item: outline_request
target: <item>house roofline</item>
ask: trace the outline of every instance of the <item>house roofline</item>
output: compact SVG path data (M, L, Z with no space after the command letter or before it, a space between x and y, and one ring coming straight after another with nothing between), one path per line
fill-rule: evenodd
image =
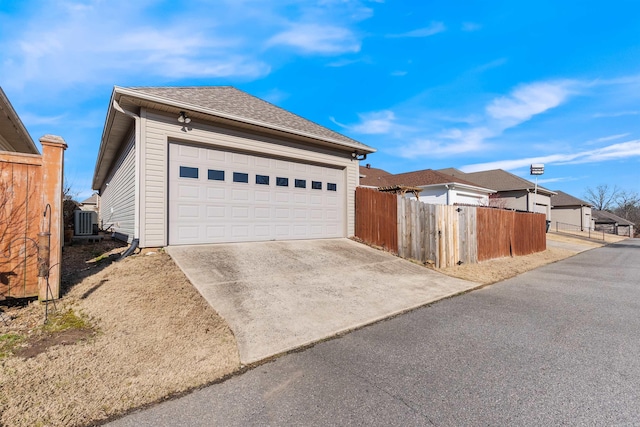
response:
M358 154L369 154L376 153L376 149L363 144L351 143L327 137L323 137L292 129L242 117L189 103L174 100L133 90L119 86L114 86L111 96L103 130L97 161L95 166L92 186L94 190L98 190L106 177L108 171L104 171L105 176L99 179L98 175L103 169L104 155L110 142L108 141L114 121L116 120L117 112L114 106L114 101L119 102L123 97L136 99L170 106L179 110L185 110L199 113L216 118L224 119L253 126L272 134L283 133L328 144L347 151L352 151Z
M16 128L18 132L18 137L28 151L23 152L27 154L34 154L39 155L40 153L35 143L6 95L2 88L0 86L0 107L6 114L8 118Z

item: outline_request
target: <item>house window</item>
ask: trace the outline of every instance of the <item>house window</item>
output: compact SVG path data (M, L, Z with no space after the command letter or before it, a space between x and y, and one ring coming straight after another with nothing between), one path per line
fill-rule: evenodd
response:
M289 183L289 182L288 178L282 177L277 177L276 180L276 186L279 186L288 187Z
M327 183L327 190L330 191L337 191L337 184L333 183Z
M256 175L256 184L267 185L269 185L269 176L263 175Z
M198 168L188 167L184 166L180 166L179 172L179 176L185 178L198 178Z
M311 189L321 190L322 188L322 182L316 181L312 181Z
M233 175L233 182L246 183L248 183L248 174L246 173L242 173L234 172Z
M224 181L225 177L225 175L224 171L220 170L208 170L208 178L209 180L213 180Z
M295 187L298 188L306 188L306 180L300 179L295 179Z

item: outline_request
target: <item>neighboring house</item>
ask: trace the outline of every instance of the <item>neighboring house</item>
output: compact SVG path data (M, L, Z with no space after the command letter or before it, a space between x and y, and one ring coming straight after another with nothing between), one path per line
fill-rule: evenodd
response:
M489 195L496 192L494 190L476 185L464 179L444 174L431 169L423 170L379 177L378 182L383 183L378 187L416 187L422 189L418 195L418 199L423 202L432 204L451 205L461 204L464 205L488 205L489 201ZM407 192L406 197L413 198L417 198L413 193Z
M386 185L384 179L387 177L392 176L392 174L388 172L381 169L372 168L370 164L366 164L365 166L360 166L360 186L365 187L374 188L378 188Z
M556 189L555 194L551 196L552 223L551 224L552 229L559 230L574 230L586 231L593 228L592 217L592 205L587 202Z
M99 198L97 193L94 193L93 195L79 203L79 209L83 211L91 211L98 212L98 206Z
M592 214L594 221L596 230L618 235L633 237L634 235L634 228L635 224L610 212L598 210L593 210Z
M355 190L359 182L359 161L374 149L232 87L145 87L129 88L115 87L110 102L94 174L93 187L100 195L100 218L104 228L110 226L129 241L138 238L140 247L230 242L347 237L354 234Z
M497 192L490 198L493 205L516 210L543 213L547 216L547 220L551 220L551 197L557 193L537 185L537 195L534 195L535 187L534 183L503 170L499 169L469 173L465 173L455 168L439 169L441 173L455 177L461 178L474 184L481 187L494 189Z

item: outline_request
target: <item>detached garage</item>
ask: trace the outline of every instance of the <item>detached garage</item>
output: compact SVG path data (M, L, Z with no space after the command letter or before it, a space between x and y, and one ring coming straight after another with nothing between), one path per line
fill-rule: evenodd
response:
M358 159L376 150L232 87L200 87L128 88L114 87L94 175L93 188L100 193L100 223L103 228L112 230L127 241L138 240L141 247L232 242L348 237L354 234L354 191L358 183Z

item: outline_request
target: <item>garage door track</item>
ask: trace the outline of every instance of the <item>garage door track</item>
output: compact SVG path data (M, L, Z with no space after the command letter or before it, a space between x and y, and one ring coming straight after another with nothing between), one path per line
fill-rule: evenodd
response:
M194 285L216 311L226 319L235 334L239 348L241 363L248 364L288 351L473 288L479 284L446 276L389 254L346 239L328 239L324 240L285 241L188 246L170 246L166 250Z

